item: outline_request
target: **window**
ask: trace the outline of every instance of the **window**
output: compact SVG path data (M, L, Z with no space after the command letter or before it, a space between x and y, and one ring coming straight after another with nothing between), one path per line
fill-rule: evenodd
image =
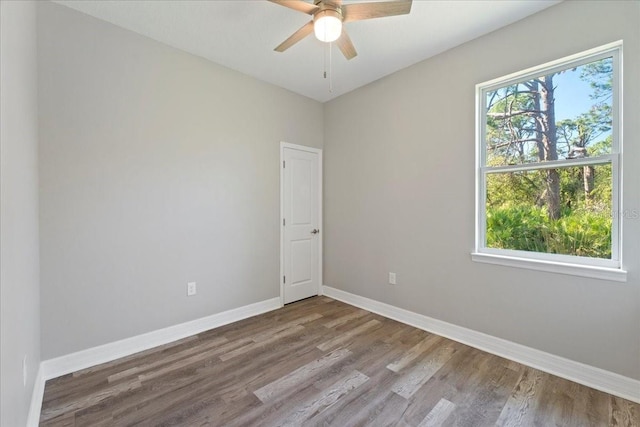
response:
M477 205L476 248L472 259L479 261L615 280L626 280L626 274L621 268L620 174L621 158L621 97L620 60L622 44L618 42L518 73L477 85Z

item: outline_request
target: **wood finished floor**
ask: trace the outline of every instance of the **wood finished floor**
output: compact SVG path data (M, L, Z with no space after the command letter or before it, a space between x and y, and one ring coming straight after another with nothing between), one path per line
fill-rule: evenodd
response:
M203 426L421 426L640 426L640 405L542 372L325 297L314 297L268 313L225 326L131 356L51 380L46 383L40 426Z

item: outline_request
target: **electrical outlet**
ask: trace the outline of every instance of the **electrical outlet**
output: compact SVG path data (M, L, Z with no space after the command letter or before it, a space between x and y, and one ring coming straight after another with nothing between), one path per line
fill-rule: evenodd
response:
M187 296L191 296L196 295L197 290L196 287L196 282L188 282L187 287Z
M389 273L389 284L394 285L396 285L396 273L390 272Z
M23 386L26 387L27 383L27 358L26 354L23 358L22 368L23 372Z

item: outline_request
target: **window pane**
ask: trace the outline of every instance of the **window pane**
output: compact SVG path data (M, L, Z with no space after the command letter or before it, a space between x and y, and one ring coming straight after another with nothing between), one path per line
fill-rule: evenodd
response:
M486 247L611 259L612 195L612 166L608 163L604 164L543 170L486 174Z
M612 98L613 61L611 57L510 85L486 93L485 108L485 137L486 161L488 166L531 163L584 157L611 153Z

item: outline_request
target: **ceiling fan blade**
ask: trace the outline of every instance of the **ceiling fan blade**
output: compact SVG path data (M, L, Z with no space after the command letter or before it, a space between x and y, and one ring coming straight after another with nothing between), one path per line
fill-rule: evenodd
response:
M301 40L313 32L313 28L314 24L313 21L310 21L294 33L288 38L274 49L274 50L278 52L282 52L289 48L293 45Z
M412 0L398 0L396 1L375 2L348 4L342 6L342 11L344 18L344 22L350 22L397 15L407 14L411 12Z
M300 0L269 0L269 1L307 14L312 15L319 9L315 4L310 3Z
M336 41L337 46L341 51L348 61L358 55L353 44L349 36L343 27L341 35Z

